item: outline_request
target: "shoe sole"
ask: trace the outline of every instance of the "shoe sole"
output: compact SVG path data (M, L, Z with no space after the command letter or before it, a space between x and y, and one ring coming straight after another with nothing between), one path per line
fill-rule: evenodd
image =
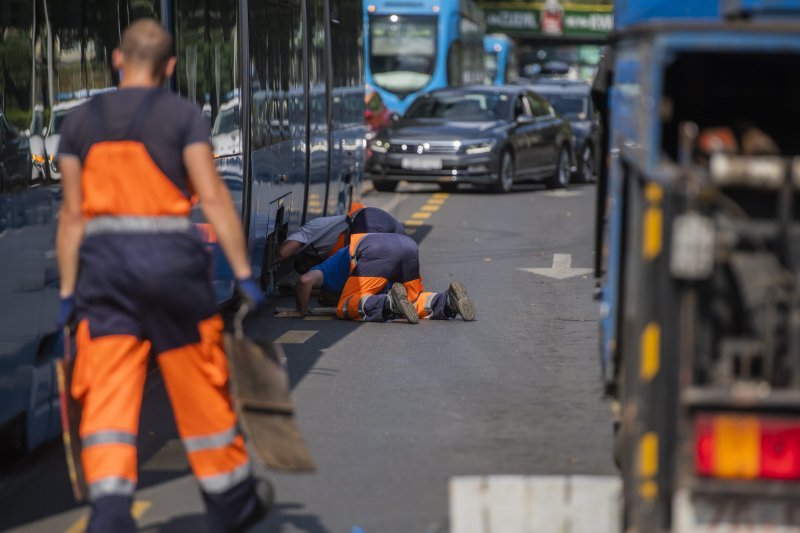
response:
M419 316L415 307L409 302L406 289L401 283L395 283L390 290L390 298L392 298L393 307L399 310L402 316L411 324L419 324Z
M476 311L474 303L469 296L465 287L461 282L456 281L451 283L448 291L450 296L455 303L457 312L461 315L464 321L474 321L476 318Z

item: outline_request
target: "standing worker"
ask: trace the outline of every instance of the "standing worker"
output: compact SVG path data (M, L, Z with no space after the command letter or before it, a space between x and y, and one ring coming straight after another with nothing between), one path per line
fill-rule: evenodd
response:
M209 125L197 107L160 88L175 69L171 35L156 22L147 18L129 25L111 59L121 74L120 90L96 96L70 114L63 127L59 156L64 194L56 243L61 279L61 323L77 318L77 352L70 395L82 406L81 428L82 462L92 508L88 532L125 532L137 530L130 511L137 478L136 439L149 352L156 355L182 440L205 502L211 531L241 531L261 519L269 510L272 494L268 481L255 477L229 396L227 359L222 347L222 318L218 315L209 277L209 258L200 239L194 234L188 217L195 194L238 280L238 291L256 307L265 299L253 279L246 255L242 227L227 190L217 174L211 153Z

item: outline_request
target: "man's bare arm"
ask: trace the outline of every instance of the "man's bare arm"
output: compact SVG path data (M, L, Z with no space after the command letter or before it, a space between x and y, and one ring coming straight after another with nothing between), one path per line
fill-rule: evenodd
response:
M312 270L300 276L295 288L295 292L297 311L303 315L307 314L309 301L311 296L312 289L321 287L324 280L324 274L319 270Z
M287 240L280 245L278 253L278 257L281 262L284 262L293 257L303 247L303 243L297 241L291 240Z
M81 208L82 200L81 177L82 167L79 158L72 156L61 156L59 160L63 197L60 212L56 244L57 255L60 274L60 297L67 298L74 294L78 270L78 255L84 229L84 222Z
M219 243L237 279L243 280L251 277L252 272L248 262L242 225L239 216L234 207L229 191L217 174L210 146L206 143L194 143L185 148L183 154L183 160L193 187L198 196L203 213L216 232Z

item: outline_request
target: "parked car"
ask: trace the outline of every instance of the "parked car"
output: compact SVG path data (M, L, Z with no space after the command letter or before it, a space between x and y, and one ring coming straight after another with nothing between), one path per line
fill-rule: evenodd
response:
M377 134L369 143L367 173L378 191L393 191L400 180L437 183L445 190L454 189L461 183L484 185L497 192L508 192L517 181L544 181L548 187L566 187L575 162L572 146L572 133L569 122L558 116L544 98L522 86L500 86L496 87L470 87L441 89L419 96L399 120Z
M601 136L600 117L593 106L590 94L590 85L583 83L568 82L560 83L552 83L534 85L529 87L547 100L559 115L570 122L574 137L574 149L577 159L577 171L574 176L580 182L593 182L598 174L599 166L599 157L601 153Z

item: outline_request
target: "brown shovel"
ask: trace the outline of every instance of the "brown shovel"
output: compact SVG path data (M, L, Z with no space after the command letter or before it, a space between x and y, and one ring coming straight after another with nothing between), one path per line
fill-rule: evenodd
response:
M242 431L266 466L276 470L294 472L313 472L317 467L294 420L294 408L290 395L288 377L281 363L284 358L281 348L271 343L263 347L244 337L242 322L249 309L243 304L235 316L233 334L225 333L225 349L231 365L231 388Z

